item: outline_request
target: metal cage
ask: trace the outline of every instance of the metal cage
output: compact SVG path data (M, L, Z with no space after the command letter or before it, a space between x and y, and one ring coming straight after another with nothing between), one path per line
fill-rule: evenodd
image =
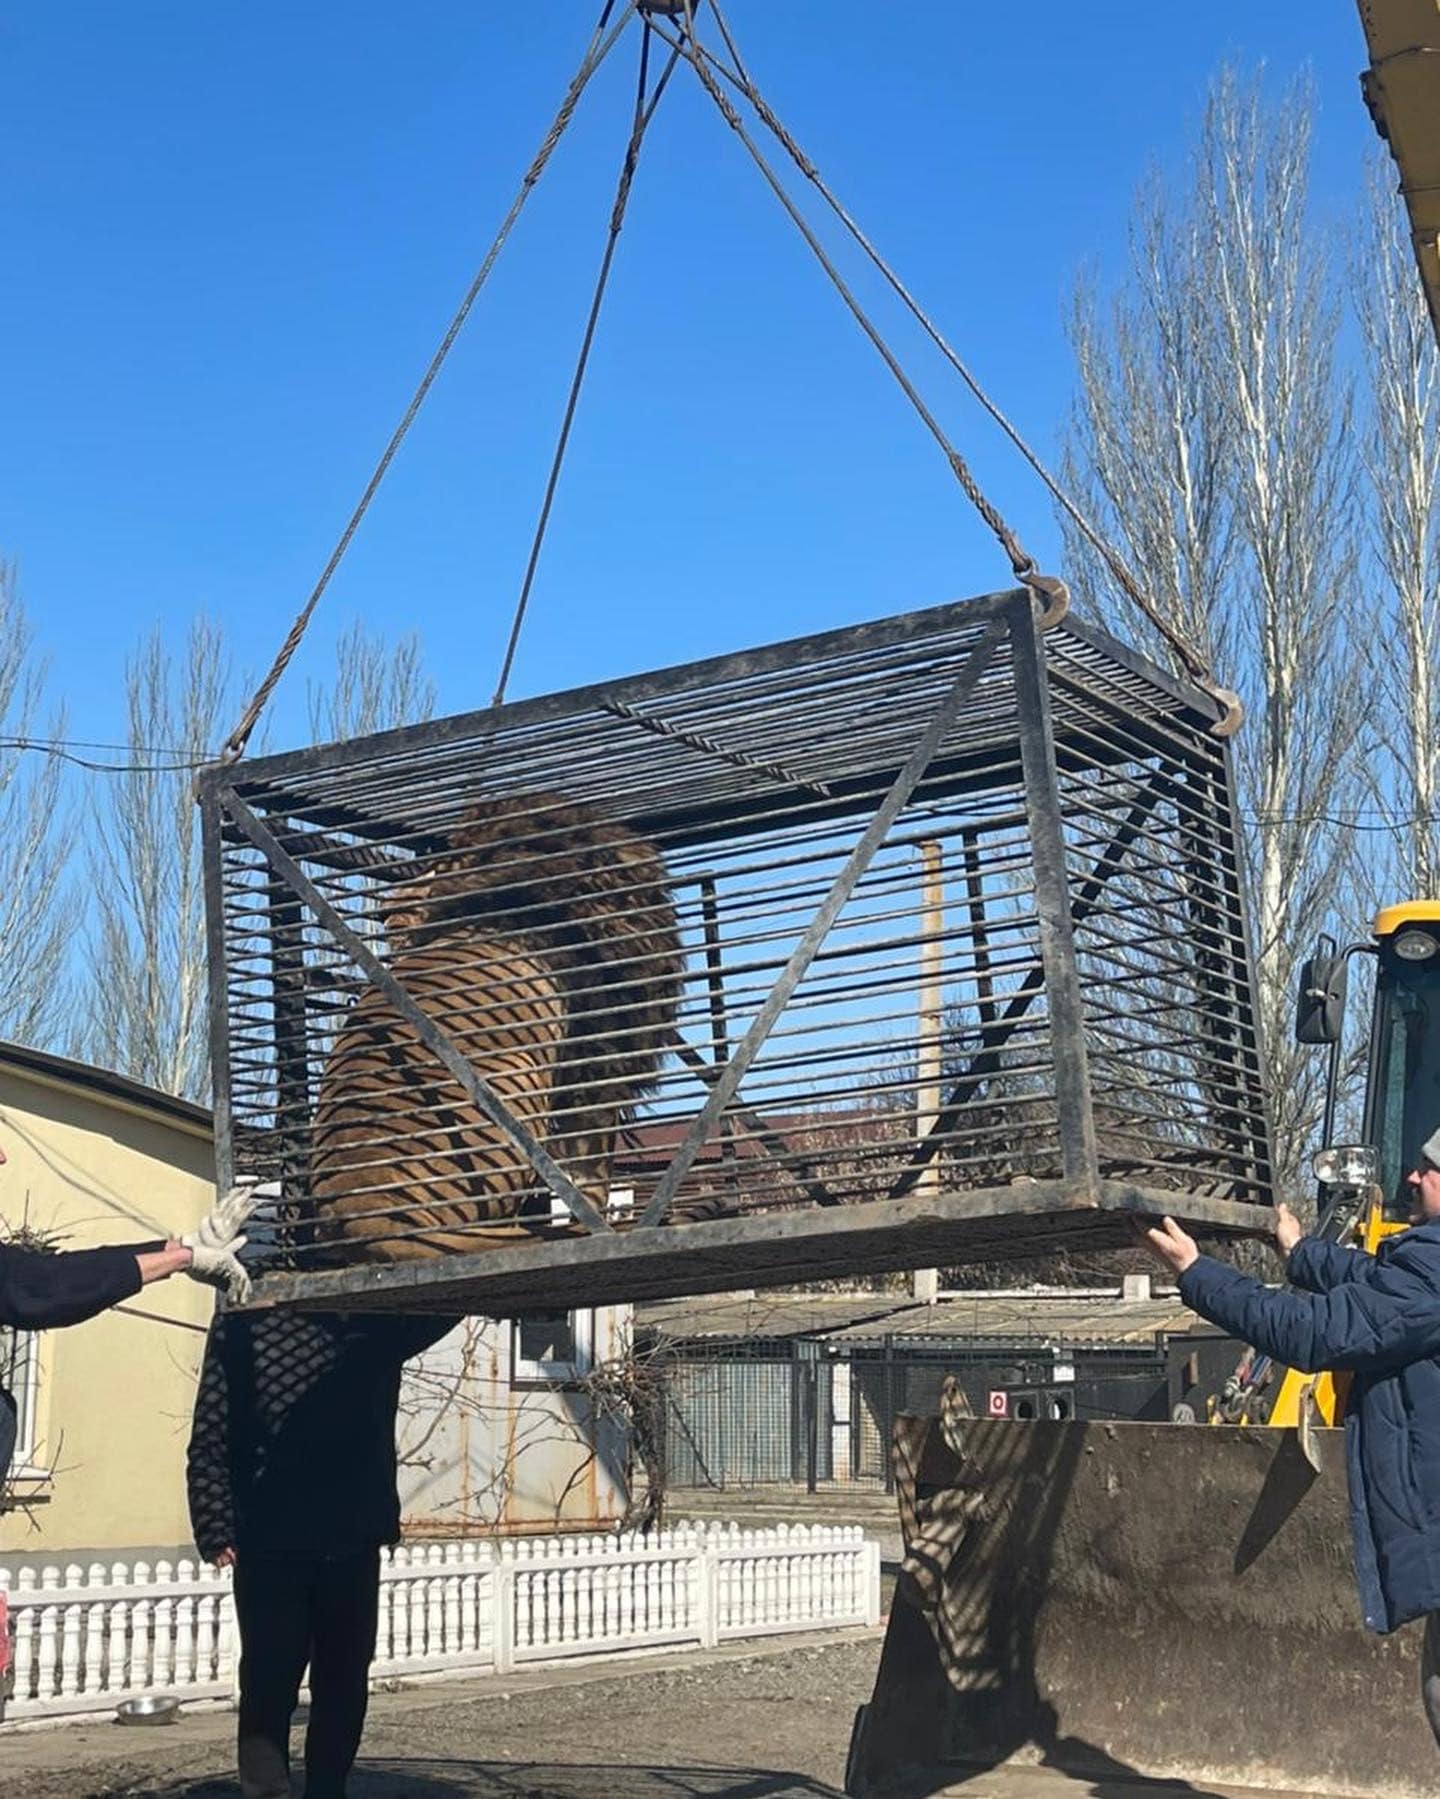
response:
M1071 616L1043 631L1035 601L1016 591L371 737L207 770L201 782L211 960L214 1086L220 1172L277 1183L271 1266L257 1285L258 1301L511 1313L1033 1254L1040 1248L1126 1242L1125 1213L1167 1211L1209 1232L1258 1232L1270 1197L1270 1160L1229 765L1214 700ZM588 879L572 838L576 813L663 862L663 890L640 876L607 899L619 946L594 965L573 916ZM508 819L503 847L460 849L486 809ZM672 986L655 1000L645 959L668 962ZM653 1054L645 1069L633 1055L643 1020Z

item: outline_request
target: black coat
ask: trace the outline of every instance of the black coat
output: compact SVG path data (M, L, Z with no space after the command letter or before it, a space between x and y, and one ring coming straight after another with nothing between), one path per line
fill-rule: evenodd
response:
M1440 1223L1428 1223L1384 1240L1375 1255L1305 1238L1289 1257L1288 1276L1298 1291L1271 1289L1203 1255L1180 1279L1180 1293L1187 1306L1284 1365L1307 1372L1326 1369L1353 1373L1345 1426L1353 1554L1366 1625L1386 1633L1411 1619L1440 1609Z
M22 1331L68 1326L84 1321L136 1293L142 1285L137 1255L160 1245L151 1244L53 1253L0 1244L0 1326ZM12 1395L0 1386L0 1484L8 1473L16 1439L17 1411Z
M192 1529L198 1552L209 1561L225 1549L264 1555L336 1556L398 1542L400 1531L395 1435L402 1365L453 1329L454 1319L307 1313L283 1309L218 1314L207 1341L187 1458L187 1487Z

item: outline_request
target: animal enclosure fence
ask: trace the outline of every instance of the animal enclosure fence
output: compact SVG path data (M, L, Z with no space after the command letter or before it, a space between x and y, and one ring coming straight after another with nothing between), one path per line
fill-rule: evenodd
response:
M1167 1210L1209 1231L1258 1230L1271 1168L1228 762L1214 699L1069 616L1048 626L1031 595L1017 590L680 668L344 743L215 768L202 776L220 1170L281 1185L262 1301L504 1312L654 1297L1119 1241L1123 1212Z
M1153 1342L1059 1349L1046 1342L924 1343L884 1337L866 1345L753 1339L692 1343L656 1358L664 1378L663 1462L667 1492L802 1486L814 1491L855 1484L891 1490L894 1476L891 1449L897 1417L937 1415L946 1377L957 1380L978 1418L997 1389L1005 1391L1006 1415L1020 1421L1041 1417L1087 1420L1165 1419L1169 1416L1166 1353Z

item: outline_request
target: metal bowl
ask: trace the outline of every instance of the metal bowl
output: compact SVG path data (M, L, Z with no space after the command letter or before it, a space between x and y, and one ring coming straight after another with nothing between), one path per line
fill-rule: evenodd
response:
M179 1715L180 1699L171 1695L147 1694L121 1701L115 1708L116 1721L125 1725L156 1725L172 1723Z

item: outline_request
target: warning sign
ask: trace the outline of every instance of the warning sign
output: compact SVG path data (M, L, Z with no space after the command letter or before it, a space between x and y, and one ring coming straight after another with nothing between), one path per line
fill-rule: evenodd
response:
M988 1393L987 1406L987 1415L994 1418L1007 1418L1009 1414L1009 1398L1008 1393L1002 1390L993 1390Z

